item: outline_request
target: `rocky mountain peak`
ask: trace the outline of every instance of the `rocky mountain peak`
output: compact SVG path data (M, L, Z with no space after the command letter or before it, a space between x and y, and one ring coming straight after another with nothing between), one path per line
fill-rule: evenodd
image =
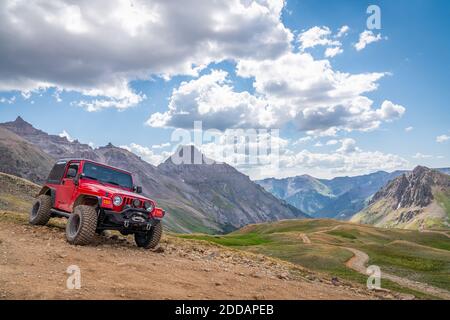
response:
M22 118L22 117L18 116L14 121L6 122L2 124L2 126L13 132L17 134L20 133L29 135L32 134L39 134L43 132L35 128L29 123Z
M215 161L206 157L198 148L193 145L180 145L172 156L171 156L162 164L167 165L189 165L193 164L194 165L211 164L215 163Z
M447 175L423 166L417 166L412 172L403 174L395 179L375 194L370 203L373 203L383 198L388 198L393 199L393 209L412 207L427 207L433 200L433 188L448 188L450 185L450 177Z
M13 122L17 124L22 124L22 123L30 125L29 123L24 120L21 116L18 116Z

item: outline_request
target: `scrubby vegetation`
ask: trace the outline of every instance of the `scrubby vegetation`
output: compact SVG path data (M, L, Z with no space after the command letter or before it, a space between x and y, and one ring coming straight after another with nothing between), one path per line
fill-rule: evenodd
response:
M450 290L450 239L445 234L395 229L385 229L330 220L293 220L248 226L242 229L224 236L213 236L201 234L179 236L184 238L204 240L219 244L266 255L282 259L308 268L326 273L333 277L340 277L344 279L365 283L367 277L348 268L345 264L353 255L346 247L355 248L367 253L370 257L369 264L379 265L382 271L425 283L448 290ZM430 298L427 294L404 288L388 280L383 280L382 287L406 293L412 293L417 297ZM300 235L305 235L311 240L310 244L304 243Z

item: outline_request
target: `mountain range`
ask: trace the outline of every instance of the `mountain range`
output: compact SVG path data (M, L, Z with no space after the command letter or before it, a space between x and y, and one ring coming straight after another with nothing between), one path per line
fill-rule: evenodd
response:
M405 173L390 182L376 193L370 201L368 207L352 217L351 222L370 224L382 227L392 227L412 229L438 229L450 227L450 175L418 165L412 172Z
M76 140L70 142L67 138L49 134L36 128L19 116L15 121L0 123L0 171L28 179L34 182L43 184L55 160L62 158L84 158L102 162L114 166L124 168L132 172L135 183L142 186L144 194L154 199L167 211L166 224L169 230L180 232L193 232L222 233L233 230L248 224L285 219L310 217L299 209L277 198L252 181L248 177L227 164L174 164L171 157L158 166L150 164L131 152L111 144L95 149ZM186 152L203 156L194 146L181 146L175 153Z
M169 230L180 232L224 233L249 224L285 219L304 218L332 218L351 221L386 226L410 227L424 224L433 225L432 221L439 225L443 224L442 216L445 211L450 192L441 185L438 189L428 186L430 180L429 175L417 175L418 170L422 172L424 167L411 171L397 171L391 172L379 171L366 175L328 179L320 179L305 175L280 179L270 178L253 182L246 176L228 164L211 162L193 146L180 146L173 155L157 166L148 163L132 152L110 144L95 149L76 140L70 142L67 138L49 134L36 128L19 116L15 121L0 123L0 171L22 177L39 184L44 182L55 160L61 158L86 158L124 168L132 172L135 183L142 186L145 194L154 199L169 212L166 221ZM409 176L422 178L414 180L414 190L431 190L432 201L420 203L413 202L414 206L401 206L396 209L398 194L404 194L400 190L393 191L396 185L404 186ZM192 159L200 159L199 162L180 163L174 160L182 158L183 154L189 154ZM450 172L450 168L440 168L431 172L447 177ZM428 218L431 209L435 209L434 219L423 218L420 212L425 212ZM392 200L391 194L397 194L397 198ZM404 199L412 195L409 190ZM409 219L412 215L418 219Z
M350 177L338 177L331 179L320 179L307 175L286 178L282 179L271 178L255 181L277 197L284 200L294 206L313 217L320 218L333 218L343 220L347 220L360 211L367 207L372 196L390 181L408 172L409 171L395 171L390 173L383 171L378 171L370 174ZM450 173L450 168L441 168L436 170L448 174Z

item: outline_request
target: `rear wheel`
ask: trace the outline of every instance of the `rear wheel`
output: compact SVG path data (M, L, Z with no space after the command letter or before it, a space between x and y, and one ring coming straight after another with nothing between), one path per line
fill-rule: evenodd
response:
M135 241L138 247L142 247L147 249L156 247L160 241L162 234L162 223L161 221L157 221L156 223L149 231L140 233L135 233L134 238L135 236Z
M84 205L80 205L75 208L73 212L70 216L66 225L66 236L67 240L70 244L79 245L85 245L91 243L94 238L96 233L97 223L97 213L95 208L90 206Z
M46 225L49 220L51 216L51 212L50 212L52 205L51 197L47 195L39 195L38 197L33 204L32 208L30 212L29 219L30 224L37 225Z

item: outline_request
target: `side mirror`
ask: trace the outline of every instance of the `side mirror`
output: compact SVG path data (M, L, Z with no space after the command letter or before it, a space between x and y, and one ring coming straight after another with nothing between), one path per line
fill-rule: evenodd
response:
M135 193L141 194L142 192L142 187L140 186L134 186L133 189Z

